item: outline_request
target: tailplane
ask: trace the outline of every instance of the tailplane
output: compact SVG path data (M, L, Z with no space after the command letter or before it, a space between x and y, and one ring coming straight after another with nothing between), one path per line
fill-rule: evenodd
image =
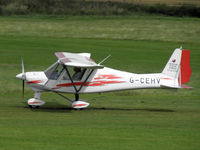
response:
M189 82L190 80L191 73L190 62L190 51L188 50L182 50L182 48L179 48L175 49L162 72L162 74L163 74L173 79L174 80L170 82L168 81L163 81L163 85L162 83L161 86L175 88L184 88L183 84Z

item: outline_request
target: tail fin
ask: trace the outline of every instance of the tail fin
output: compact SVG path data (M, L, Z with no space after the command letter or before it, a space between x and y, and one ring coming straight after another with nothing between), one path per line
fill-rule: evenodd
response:
M180 88L182 84L183 84L190 81L191 72L190 63L190 51L188 50L181 50L181 48L176 48L178 49L175 49L162 72L162 74L166 75L175 79L173 80L179 82L176 85L178 84L179 89Z

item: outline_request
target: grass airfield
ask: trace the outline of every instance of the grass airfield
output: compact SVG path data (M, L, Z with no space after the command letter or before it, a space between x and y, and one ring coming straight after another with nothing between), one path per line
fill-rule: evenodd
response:
M136 150L158 149L167 150L198 150L200 147L200 87L199 83L200 53L200 20L196 18L180 18L157 16L105 17L98 16L94 17L50 16L13 16L11 17L0 17L0 150L4 150L17 149L21 150L26 149L33 150L37 149L60 150L66 149L81 150L95 149ZM38 109L29 109L26 104L26 100L32 97L34 93L26 85L24 101L21 97L21 82L15 78L15 75L21 72L20 57L23 57L25 65L25 71L35 71L44 70L56 60L54 52L58 51L81 52L88 52L92 53L92 57L97 63L109 54L113 55L104 64L105 66L136 73L146 73L161 72L174 49L181 46L185 49L191 49L191 64L192 72L191 81L187 84L195 88L190 90L182 89L178 91L164 90L160 89L140 90L115 92L98 94L91 94L81 95L80 98L84 99L90 103L90 108L80 111L71 110L67 101L60 97L52 93L43 93L41 99L46 101L46 105ZM68 96L73 98L73 94Z

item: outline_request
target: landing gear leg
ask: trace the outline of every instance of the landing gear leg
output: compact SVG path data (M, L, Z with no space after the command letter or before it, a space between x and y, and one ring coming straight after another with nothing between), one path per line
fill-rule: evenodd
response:
M75 101L78 101L79 99L79 94L75 94Z
M79 95L77 92L75 95L75 99L72 104L72 107L76 109L81 109L85 108L89 106L89 103L88 103L84 101L79 100Z

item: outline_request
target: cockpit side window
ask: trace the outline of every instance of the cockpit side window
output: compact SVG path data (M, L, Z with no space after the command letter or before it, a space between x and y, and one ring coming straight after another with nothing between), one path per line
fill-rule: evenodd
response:
M74 73L72 77L73 80L81 80L86 70L86 69L78 67L74 67Z
M48 79L53 80L58 80L59 76L60 78L60 80L70 80L69 75L68 75L66 70L65 67L58 63L55 63L46 70L45 73ZM87 69L85 68L75 67L71 67L67 66L67 69L73 81L80 81L83 77Z
M73 81L77 81L81 80L86 70L85 68L75 67L67 67L69 73L72 78ZM61 80L70 80L70 79L65 69L64 74Z

